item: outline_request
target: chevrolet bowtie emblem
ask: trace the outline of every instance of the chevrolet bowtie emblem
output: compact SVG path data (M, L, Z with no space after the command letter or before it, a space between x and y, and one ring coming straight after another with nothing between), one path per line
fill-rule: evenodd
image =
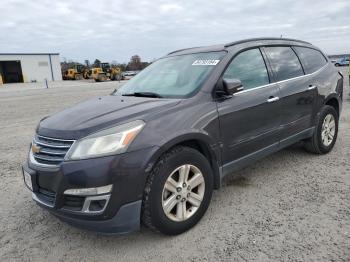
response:
M39 153L41 148L35 144L32 144L32 145L31 149L33 153Z

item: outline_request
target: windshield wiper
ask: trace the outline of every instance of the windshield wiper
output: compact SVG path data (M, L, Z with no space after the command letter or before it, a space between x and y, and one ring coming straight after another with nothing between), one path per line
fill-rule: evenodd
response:
M160 98L162 98L162 96L156 93L150 92L135 92L133 93L126 93L121 95L124 96L128 96L143 97Z

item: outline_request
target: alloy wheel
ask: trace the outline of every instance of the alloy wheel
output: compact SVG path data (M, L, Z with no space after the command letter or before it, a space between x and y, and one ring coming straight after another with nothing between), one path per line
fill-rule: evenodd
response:
M335 133L335 127L336 127L335 123L335 119L333 115L331 114L327 114L323 121L321 135L323 145L328 147L333 141L333 140Z
M173 221L180 222L184 221L188 219L196 213L200 206L203 200L205 191L205 182L204 177L201 171L195 165L185 164L175 169L169 176L166 181L163 189L162 198L162 204L163 210L166 216Z

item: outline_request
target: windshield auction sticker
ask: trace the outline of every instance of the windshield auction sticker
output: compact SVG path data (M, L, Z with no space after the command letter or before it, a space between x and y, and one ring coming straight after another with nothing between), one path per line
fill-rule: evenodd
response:
M205 65L203 66L211 65L209 66L213 65L217 65L220 61L221 60L195 60L192 65Z

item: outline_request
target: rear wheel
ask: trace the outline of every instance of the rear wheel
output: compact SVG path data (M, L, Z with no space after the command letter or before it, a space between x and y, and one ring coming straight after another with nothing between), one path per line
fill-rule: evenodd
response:
M210 202L213 189L213 178L211 168L206 158L199 152L191 148L179 146L164 154L154 167L148 179L143 200L143 209L142 220L145 225L154 230L165 234L174 235L182 233L194 226L201 218L207 209Z
M312 137L305 142L305 148L310 152L320 154L325 154L331 151L336 141L338 132L338 116L337 111L332 107L327 105L322 108L320 113L319 120L314 133Z

